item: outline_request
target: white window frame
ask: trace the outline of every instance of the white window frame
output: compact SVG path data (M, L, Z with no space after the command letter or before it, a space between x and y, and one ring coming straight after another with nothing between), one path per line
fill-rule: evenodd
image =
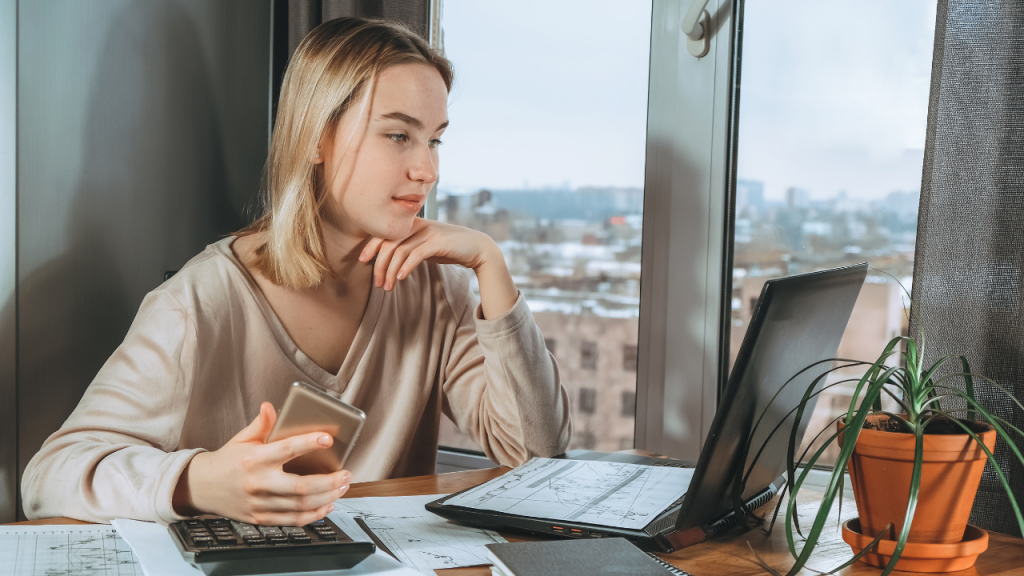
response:
M699 59L690 55L680 25L690 3L673 0L653 0L640 316L635 447L695 463L713 420L728 350L724 308L731 285L731 192L736 181L732 167L735 151L731 127L735 123L734 86L739 79L733 56L738 50L735 21L742 8L742 0L709 0L707 10L711 16L709 54Z
M677 0L653 0L650 60L640 312L639 323L634 447L695 463L714 417L722 376L728 370L728 313L723 307L731 290L732 192L735 186L733 125L736 119L735 92L739 73L733 57L739 50L736 21L742 10L742 0L709 0L707 10L711 16L710 52L700 59L690 55L680 25L690 3ZM438 455L438 472L491 464L485 457L441 449ZM425 208L429 218L438 216L434 188ZM440 1L434 0L431 9L440 10ZM431 34L432 39L441 42L442 34Z

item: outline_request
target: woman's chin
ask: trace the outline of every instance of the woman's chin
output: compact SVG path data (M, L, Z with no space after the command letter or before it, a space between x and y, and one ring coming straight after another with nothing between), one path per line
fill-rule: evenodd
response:
M406 238L411 234L413 225L415 220L415 215L406 217L392 218L383 224L376 230L370 232L373 236L387 240L397 241Z

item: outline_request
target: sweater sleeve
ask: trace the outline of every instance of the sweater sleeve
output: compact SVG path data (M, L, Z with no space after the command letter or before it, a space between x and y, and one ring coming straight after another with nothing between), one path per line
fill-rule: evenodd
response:
M187 409L192 377L193 356L196 345L196 329L184 307L170 294L160 289L147 295L123 343L105 363L64 425L48 438L26 468L22 484L24 508L28 518L64 516L95 522L108 522L116 517L168 523L182 518L172 510L172 496L180 474L198 450L176 451Z
M550 457L564 452L571 438L571 424L568 397L560 382L557 363L547 349L542 335L522 294L507 313L495 319L484 320L478 301L472 294L466 277L462 276L449 284L451 305L456 324L454 341L444 371L445 412L462 431L470 435L483 449L489 459L503 465L516 466L535 456Z

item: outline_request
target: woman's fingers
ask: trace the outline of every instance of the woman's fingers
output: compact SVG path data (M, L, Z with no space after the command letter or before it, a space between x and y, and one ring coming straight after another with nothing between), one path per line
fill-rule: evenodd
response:
M330 447L333 443L333 439L330 435L320 432L313 432L287 438L258 447L257 458L255 464L260 465L269 465L278 467L295 458L318 449Z
M250 520L252 523L260 525L289 526L304 526L322 519L328 515L334 508L333 504L327 504L314 510L301 512L252 512Z
M348 486L351 481L351 474L347 471L341 471L329 474L321 474L301 476L287 473L276 469L273 473L268 475L262 488L262 493L269 496L289 497L298 496L310 496L339 490Z
M257 416L251 423L236 434L230 441L233 442L264 442L276 421L276 413L272 405L268 402L262 402L260 412Z
M374 258L385 240L381 238L372 237L359 255L359 261L364 262L368 262Z
M399 242L385 241L382 245L377 254L376 260L374 264L374 271L373 275L374 281L374 286L378 288L384 287L386 279L388 267L395 252L400 246Z
M344 487L306 496L282 496L276 495L264 497L259 503L258 509L267 512L301 513L315 510L333 502L344 494L347 489L347 485Z
M400 272L404 269L408 268L407 263L413 254L419 254L423 252L423 247L431 241L417 234L403 242L396 250L389 263L387 270L384 287L387 290L392 290L398 281L405 277L408 273L399 276Z
M396 282L405 278L421 263L432 256L433 252L430 248L430 242L424 242L410 251L407 256L397 269L395 277Z

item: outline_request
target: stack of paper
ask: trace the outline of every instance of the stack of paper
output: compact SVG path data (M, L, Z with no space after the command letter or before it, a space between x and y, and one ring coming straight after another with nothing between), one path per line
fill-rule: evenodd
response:
M427 511L425 505L445 495L429 495L425 496L379 497L335 500L335 508L362 520L378 539L378 545L382 545L404 564L432 576L435 569L439 569L490 564L485 546L489 544L507 542L504 538L492 531L453 524Z

